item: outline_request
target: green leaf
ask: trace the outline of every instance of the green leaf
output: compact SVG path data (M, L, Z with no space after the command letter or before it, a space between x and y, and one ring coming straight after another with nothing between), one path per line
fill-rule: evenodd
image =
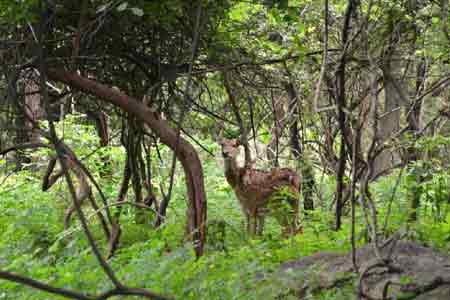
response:
M297 38L304 38L305 36L306 31L305 28L305 24L301 22L300 22L297 27L298 32L297 36L299 37Z

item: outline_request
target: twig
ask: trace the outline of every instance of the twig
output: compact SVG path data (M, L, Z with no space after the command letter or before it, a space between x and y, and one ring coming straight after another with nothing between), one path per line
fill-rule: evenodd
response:
M40 281L35 280L31 278L16 274L0 270L0 278L6 280L29 286L46 292L54 294L63 296L71 299L84 300L105 300L111 297L121 295L128 295L143 296L149 299L162 300L166 300L173 299L170 297L162 296L146 290L145 289L129 288L125 287L121 288L115 288L108 291L104 293L99 295L85 294L75 291L67 289L55 287L49 285Z

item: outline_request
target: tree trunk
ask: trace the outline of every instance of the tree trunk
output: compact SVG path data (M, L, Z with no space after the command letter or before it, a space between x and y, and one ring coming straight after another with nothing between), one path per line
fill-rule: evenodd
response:
M399 36L399 34L394 32L400 30L394 20L390 18L388 23L390 35L390 45L387 46L384 54L383 63L381 67L383 73L384 89L384 113L381 115L378 123L380 126L378 130L378 137L381 143L389 140L394 133L399 132L401 111L400 106L402 104L401 97L397 89L401 89L405 87L400 72L403 68L398 61L392 62L396 57L401 55L397 49ZM393 161L398 160L398 156L388 148L377 156L374 163L374 173L379 173L388 170L393 166Z
M378 138L383 142L387 141L391 136L399 131L400 127L400 120L401 112L400 107L401 101L396 89L395 84L387 78L390 76L398 77L391 73L392 67L390 61L384 70L383 68L384 79L384 112L379 121L380 127L378 131ZM395 154L390 151L390 149L388 149L379 154L375 160L374 167L374 173L378 173L390 169L397 158Z
M421 158L420 152L416 149L414 141L419 137L418 135L421 129L421 122L422 100L417 100L406 111L407 114L408 130L414 138L406 150L407 160L408 164L410 164L412 168L411 172L412 182L410 182L408 193L411 203L411 210L409 216L409 221L412 222L417 220L417 211L419 207L422 192L420 186L423 179L422 176L422 172L417 165L413 165ZM416 84L414 92L415 97L413 99L423 91L426 72L426 62L424 57L416 56L417 65L416 66ZM412 49L416 49L417 38L419 33L417 25L414 18L416 14L418 4L416 0L411 0L407 3L409 12L413 17L412 23L414 30L414 35Z
M147 107L139 102L135 99L117 90L83 77L75 73L68 72L64 70L48 69L48 76L53 80L61 82L90 94L92 94L110 103L117 106L136 117L147 124L161 141L163 143L173 150L184 169L189 200L188 207L188 227L193 237L195 250L197 256L202 256L206 234L205 225L207 215L206 212L206 195L204 186L203 171L201 162L195 149L191 144L181 137L177 140L177 134L167 121L161 119L158 114L152 111Z
M272 95L272 107L274 119L274 125L271 131L272 136L270 140L266 150L267 158L273 167L279 167L279 146L280 138L282 135L284 124L283 120L286 114L284 106L284 99L280 97L278 99Z
M291 151L296 159L301 173L302 181L302 192L304 200L304 206L305 212L309 210L314 210L313 192L315 188L314 170L308 162L305 154L301 145L299 135L298 120L299 116L298 103L298 98L294 87L291 83L287 83L285 88L286 88L289 98L289 112L291 112L291 117L289 130L290 134L290 143Z
M418 170L418 166L412 166L411 176L412 182L410 182L410 186L408 192L409 197L411 201L411 211L409 217L409 221L417 221L417 209L419 209L421 193L420 184L422 181L421 170ZM409 114L407 117L408 125L408 131L415 137L416 137L421 128L421 123L420 125L422 101L416 101L413 105ZM420 93L425 79L425 62L422 58L417 66L416 89L416 95ZM406 158L409 164L413 164L420 158L420 154L415 147L413 143L407 149L407 156Z
M31 120L27 120L26 125L27 130L30 132L30 143L38 143L40 139L40 136L36 129L35 129L33 124L43 117L43 110L41 106L41 96L39 92L39 87L33 79L29 79L26 83L25 90L25 110L27 114Z
M16 131L16 137L15 144L32 143L39 143L40 136L34 127L33 123L37 122L43 115L41 104L41 100L39 91L39 87L32 78L26 81L25 86L25 95L23 105L20 111L18 111L15 121ZM31 159L28 155L21 151L16 152L16 170L21 170L24 164L31 163Z

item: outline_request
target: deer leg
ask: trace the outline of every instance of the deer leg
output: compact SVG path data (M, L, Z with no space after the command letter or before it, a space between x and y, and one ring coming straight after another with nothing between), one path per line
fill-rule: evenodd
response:
M257 216L255 212L245 212L246 222L247 228L247 233L249 236L253 236L256 234L257 230Z
M247 234L250 234L250 225L251 221L250 214L246 212L245 211L246 224L246 228Z
M250 216L249 227L249 233L251 236L255 236L256 235L257 223L257 216L256 212L252 212Z
M258 221L257 228L257 234L258 236L262 236L263 234L264 228L264 224L265 218L264 220L264 215L260 214L257 217Z

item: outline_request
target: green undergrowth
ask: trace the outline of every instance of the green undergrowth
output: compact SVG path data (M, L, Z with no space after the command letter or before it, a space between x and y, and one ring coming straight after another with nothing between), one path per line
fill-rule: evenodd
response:
M129 286L145 287L162 294L172 296L176 299L276 299L280 295L287 295L282 299L290 299L289 289L297 287L302 279L301 273L296 280L279 277L276 271L282 263L293 260L322 251L330 251L344 253L350 251L350 221L347 209L342 230L334 231L334 217L329 205L334 187L331 177L318 186L324 200L316 199L317 209L302 218L303 233L288 239L281 238L281 230L274 218L268 218L264 235L256 239L249 239L245 234L243 218L237 201L231 189L224 179L219 159L212 157L203 157L208 201L208 225L211 233L219 223L224 232L219 229L219 236L210 234L205 256L196 260L191 245L183 236L185 223L186 195L182 172L178 170L167 221L161 228L155 229L151 226L152 214L148 214L148 224L136 224L133 207L124 207L122 216L123 232L120 249L109 262L120 279ZM62 224L63 213L69 202L69 196L62 181L48 192L41 192L40 180L42 170L22 172L8 177L0 187L0 269L28 276L57 286L89 293L99 293L112 287L100 268L76 220L68 232L64 232ZM413 226L406 226L408 205L407 196L408 181L402 179L396 184L397 173L379 180L371 186L372 196L378 207L378 223L380 230L384 228L385 215L389 214L385 232L392 233L402 229L406 238L414 239L426 245L448 252L450 237L450 216L447 205L440 202L438 210L434 197L441 194L439 185L428 182L418 222ZM59 297L6 281L0 281L0 299L64 299ZM116 172L112 178L100 182L109 200L115 198L120 180L120 171ZM93 233L101 250L105 251L106 244L92 211L86 209ZM359 246L368 241L359 205L357 209L356 241ZM165 181L168 175L167 166L160 166L156 180ZM93 167L98 162L93 155L85 164ZM123 161L115 161L113 166L116 171L121 169ZM216 147L212 145L210 150L217 151ZM333 299L329 294L323 299ZM129 299L124 296L115 299Z

